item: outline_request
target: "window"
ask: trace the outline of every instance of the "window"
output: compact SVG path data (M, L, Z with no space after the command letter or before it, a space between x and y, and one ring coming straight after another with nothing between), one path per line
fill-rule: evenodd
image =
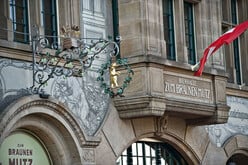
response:
M53 43L57 41L56 39L57 33L57 28L56 11L56 0L42 0L42 17L43 21L44 33L47 37L50 43Z
M239 39L237 39L233 41L232 46L227 45L227 46L224 47L224 51L226 59L226 71L228 72L229 76L228 82L237 84L241 85L242 81L241 72L240 58ZM223 33L232 28L238 24L237 2L237 0L228 0L226 1L222 1L222 19L223 17L222 24L222 29Z
M10 0L10 19L12 20L12 24L14 33L13 32L14 40L14 41L18 42L27 43L29 42L29 34L28 15L28 7L27 0Z
M120 49L120 40L119 36L120 38L119 31L119 21L118 10L119 12L118 5L118 0L112 0L112 9L113 15L112 13L113 21L113 40L118 43ZM117 58L120 58L120 54L119 55L118 53Z
M187 163L184 159L179 152L176 151L173 147L166 143L150 141L139 141L135 143L134 143L124 151L120 157L118 159L116 164L119 165L133 165L137 164L148 165L187 165Z
M56 41L55 37L50 37L53 36L57 36L57 27L56 6L56 1L58 0L41 0L37 1L19 0L9 0L9 12L10 18L12 22L11 28L13 29L13 40L17 42L25 43L29 43L29 34L30 32L29 27L29 23L34 26L35 22L29 22L30 19L34 21L36 19L37 13L30 15L30 13L36 12L36 7L34 6L38 5L39 1L41 8L41 24L43 28L44 26L44 31L43 35L50 36L49 42L54 42Z
M236 82L237 84L241 84L241 74L240 63L239 46L239 40L237 39L233 41L233 47L234 51L233 49L234 59L236 75ZM231 0L231 18L232 24L236 24L238 23L237 18L237 4L236 0Z
M167 59L172 60L176 60L175 49L174 32L173 14L173 1L171 0L163 0L163 15L164 33L164 38L166 42L166 49Z
M185 35L187 51L188 59L188 63L194 65L196 62L195 48L194 33L194 28L193 11L193 4L188 2L184 2L184 15L185 31Z

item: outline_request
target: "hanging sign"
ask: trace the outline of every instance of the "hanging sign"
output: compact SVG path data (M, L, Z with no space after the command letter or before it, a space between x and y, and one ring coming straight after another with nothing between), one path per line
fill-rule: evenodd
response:
M50 165L50 158L49 160L48 154L44 149L44 148L39 141L32 136L26 133L18 132L13 134L12 134L6 138L3 142L0 147L0 165Z

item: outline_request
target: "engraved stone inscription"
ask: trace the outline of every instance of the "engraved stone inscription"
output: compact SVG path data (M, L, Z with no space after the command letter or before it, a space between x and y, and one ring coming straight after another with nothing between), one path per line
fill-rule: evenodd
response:
M208 103L212 103L212 94L211 90L212 85L210 80L196 77L191 77L186 75L171 73L173 72L165 72L164 77L164 91L166 96L174 98L187 100L198 101Z

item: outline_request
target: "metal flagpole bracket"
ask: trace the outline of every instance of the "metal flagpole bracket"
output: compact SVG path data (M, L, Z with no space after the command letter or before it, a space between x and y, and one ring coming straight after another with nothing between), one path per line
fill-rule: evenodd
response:
M73 76L82 77L84 72L92 66L93 61L101 56L107 56L107 63L102 65L102 68L97 72L101 75L95 80L101 82L101 87L105 89L105 93L110 95L112 97L116 96L121 95L131 80L131 73L133 76L133 72L128 64L127 59L118 59L116 58L119 53L119 46L116 42L103 39L89 38L74 38L75 34L78 36L79 34L77 26L74 26L69 29L63 27L64 32L65 36L60 38L53 36L40 36L39 31L37 26L33 26L32 33L32 40L33 62L33 84L31 88L30 86L31 93L36 94L47 97L47 96L44 92L44 87L48 84L49 80L55 77L62 76L66 78ZM112 69L115 64L114 69L118 66L124 66L128 74L123 84L119 87L117 84L117 78L119 75L109 73L110 79L115 79L114 81L110 81L110 84L109 84L103 79L104 71ZM74 35L72 38L71 35L72 34ZM112 84L115 83L115 86Z

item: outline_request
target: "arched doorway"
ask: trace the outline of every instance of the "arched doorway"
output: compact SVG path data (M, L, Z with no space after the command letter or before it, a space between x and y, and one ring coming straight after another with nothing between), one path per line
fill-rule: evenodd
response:
M248 160L248 156L244 154L240 153L239 153L232 155L228 160L226 164L227 165L247 165Z
M226 165L246 165L248 161L248 147L247 149L248 137L245 135L238 134L234 136L233 136L227 140L224 144L224 150L226 151L227 157Z
M116 164L119 165L140 165L138 164L147 165L188 165L188 164L181 154L169 144L164 142L153 139L147 138L146 139L142 139L134 143L125 150L123 152L119 158L117 160Z
M77 165L82 164L83 157L80 154L83 143L86 143L84 135L79 126L76 122L71 113L62 105L56 100L52 99L42 99L35 95L33 96L23 97L5 109L0 119L0 125L3 127L0 127L0 149L8 139L19 132L22 135L18 135L15 139L16 146L6 146L10 148L4 149L4 151L8 156L8 161L14 165L20 165L21 165L20 160L24 157L20 158L19 156L19 152L26 151L27 156L31 156L26 158L22 164L27 164L26 159L32 159L33 162L37 161L38 157L31 157L35 154L30 150L34 151L33 146L27 142L27 139L32 139L37 144L41 144L38 151L44 151L44 152L49 160L47 164L60 165L65 165L70 164ZM18 138L18 136L22 136L24 138ZM8 149L13 149L10 153ZM1 158L0 160L0 165L5 165L1 163ZM16 156L12 159L11 155ZM18 164L15 162L19 160ZM25 146L29 146L26 149ZM47 163L42 163L45 165ZM13 161L14 158L15 164Z

